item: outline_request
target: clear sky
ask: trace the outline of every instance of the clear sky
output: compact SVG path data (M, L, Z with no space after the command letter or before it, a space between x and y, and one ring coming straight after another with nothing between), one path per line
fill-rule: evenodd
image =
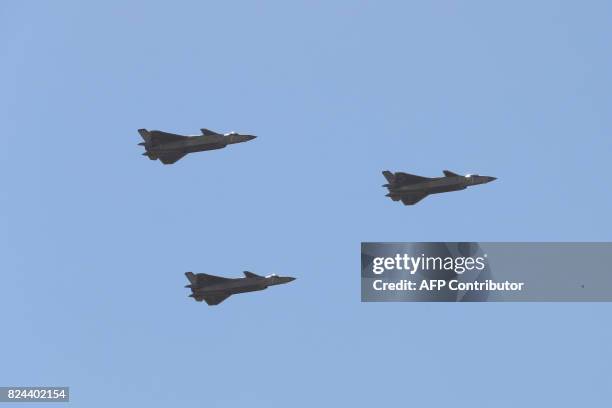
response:
M0 4L0 209L1 282L0 385L69 385L72 407L309 407L317 406L602 407L610 404L612 330L610 304L360 304L360 241L611 241L611 215L612 5L606 1L437 1L402 2L360 1L129 2L5 1ZM190 155L168 167L140 155L138 127L196 134L201 127L259 135L257 140L218 151ZM497 176L498 181L459 192L430 197L410 208L385 198L383 169L439 177L443 169ZM189 300L185 270L233 277L245 270L298 277L288 285L232 297L216 308Z

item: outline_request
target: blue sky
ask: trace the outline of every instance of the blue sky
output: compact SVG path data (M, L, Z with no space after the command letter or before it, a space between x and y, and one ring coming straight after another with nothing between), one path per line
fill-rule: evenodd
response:
M400 2L350 1L318 2L3 2L0 6L0 122L2 126L0 217L2 335L0 339L0 385L70 385L74 407L142 406L229 407L395 406L605 406L610 397L610 304L361 304L359 285L360 241L608 241L612 239L610 174L612 38L610 2L446 1ZM142 157L137 129L141 127L193 134L200 128L258 134L257 140L219 151L191 155L169 167ZM497 176L497 182L429 199L407 208L384 197L383 169L437 177L443 169ZM189 270L237 277L243 270L297 276L296 282L262 292L234 296L215 309L188 300L183 273Z

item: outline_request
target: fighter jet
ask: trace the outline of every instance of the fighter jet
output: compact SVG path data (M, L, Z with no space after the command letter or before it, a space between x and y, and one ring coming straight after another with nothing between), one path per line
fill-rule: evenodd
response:
M382 186L388 188L389 192L386 196L391 198L394 201L402 201L404 205L413 205L431 194L462 190L469 186L487 183L496 180L496 177L482 176L475 174L470 174L463 176L447 170L443 170L444 177L439 177L431 178L414 175L401 172L393 173L389 171L383 171L383 175L389 183Z
M203 300L209 305L217 305L233 294L263 290L270 286L284 284L296 279L292 277L284 277L273 274L264 277L248 271L244 271L245 278L228 278L201 273L195 274L191 272L186 272L185 274L190 283L186 288L191 288L192 294L188 296L199 302Z
M227 145L245 142L255 139L257 136L249 135L244 135L233 132L221 134L203 128L200 135L186 136L155 130L139 129L138 132L145 141L138 144L145 147L146 152L142 154L153 160L159 159L164 164L171 164L176 162L189 153L226 148Z

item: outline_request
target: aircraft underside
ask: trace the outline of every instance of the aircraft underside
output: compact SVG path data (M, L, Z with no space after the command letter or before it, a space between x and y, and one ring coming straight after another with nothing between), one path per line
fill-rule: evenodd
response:
M179 160L187 154L204 151L221 149L227 146L224 144L214 144L210 145L194 146L176 148L178 149L162 149L148 148L144 154L152 160L156 160L158 159L165 164L172 164Z

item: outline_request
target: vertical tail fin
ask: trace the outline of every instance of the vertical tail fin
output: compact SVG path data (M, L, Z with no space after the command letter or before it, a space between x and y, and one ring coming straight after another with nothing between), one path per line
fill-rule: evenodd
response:
M382 172L383 175L389 183L394 183L395 179L395 175L391 172L387 170L386 170Z
M138 131L141 136L145 142L146 143L150 143L151 141L151 136L148 130L146 129L138 129Z
M197 279L196 275L192 272L186 272L185 275L191 284L196 284L197 280Z

